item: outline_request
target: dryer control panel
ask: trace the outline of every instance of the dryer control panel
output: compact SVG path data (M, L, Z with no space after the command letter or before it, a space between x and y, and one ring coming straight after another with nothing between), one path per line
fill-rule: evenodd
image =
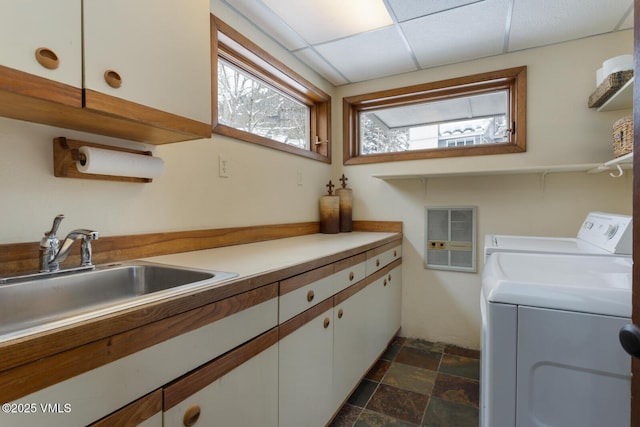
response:
M597 246L611 253L628 255L632 253L632 216L614 214L599 212L592 212L588 214L579 231L577 237L581 240Z

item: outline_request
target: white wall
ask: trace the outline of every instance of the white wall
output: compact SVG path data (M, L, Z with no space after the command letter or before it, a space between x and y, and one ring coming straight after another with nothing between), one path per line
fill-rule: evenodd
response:
M165 161L166 174L148 184L108 182L53 177L52 139L60 136L100 143L141 148L141 144L8 119L0 118L0 243L34 242L40 239L56 214L63 213L67 216L60 228L62 234L74 228L94 228L106 236L153 232L310 221L318 221L318 199L325 189L324 184L329 180L331 167L327 164L216 135L208 139L145 148L152 150ZM212 12L332 96L334 88L270 39L260 35L253 26L239 17L221 1L211 0ZM218 177L218 157L222 153L230 163L230 178ZM297 184L297 173L302 173L302 187Z
M455 65L339 87L334 98L334 177L344 171L354 192L354 216L359 219L398 220L404 222L403 277L404 282L402 335L450 343L479 349L480 331L479 295L481 283L483 238L486 233L574 236L588 211L599 210L630 214L632 198L631 172L616 180L606 174L566 173L503 175L394 180L384 181L371 176L375 174L409 174L481 171L572 164L599 163L612 158L611 131L613 122L631 111L599 113L587 108L587 98L595 89L595 71L606 58L633 51L632 31L618 33L483 59ZM341 164L342 135L341 131L342 97L517 66L528 66L527 119L527 153L347 166ZM474 274L432 270L423 268L424 240L424 206L473 205L478 207L478 272Z

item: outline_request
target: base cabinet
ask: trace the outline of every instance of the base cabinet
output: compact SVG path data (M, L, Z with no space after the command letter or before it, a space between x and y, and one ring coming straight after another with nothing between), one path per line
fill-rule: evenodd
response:
M177 427L181 426L270 427L321 427L327 425L400 327L401 279L401 259L395 259L367 274L364 255L358 254L319 268L178 314L91 344L69 350L64 356L69 360L90 360L93 355L114 352L122 357L32 392L9 400L18 405L22 402L66 402L72 410L54 417L44 413L25 416L0 412L0 426L112 426ZM34 375L42 375L40 360L19 368L17 379L27 381ZM279 319L279 312L284 302L292 314ZM382 253L398 254L393 247ZM291 298L305 297L301 304Z

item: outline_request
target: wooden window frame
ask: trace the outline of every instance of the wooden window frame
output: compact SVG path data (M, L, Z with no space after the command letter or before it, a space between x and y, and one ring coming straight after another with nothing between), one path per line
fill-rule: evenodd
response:
M222 135L327 163L331 163L330 131L331 125L331 97L218 18L211 14L212 38L212 122L213 132ZM221 57L263 82L310 107L310 146L309 150L300 148L231 127L218 122L218 110L217 106L218 92L217 76L218 72L218 57Z
M423 84L353 96L343 98L343 164L348 165L424 159L526 152L526 89L527 83L526 66L518 67ZM458 147L449 147L364 155L360 154L360 132L359 113L388 107L409 105L430 100L439 100L493 91L507 89L509 94L510 118L512 122L509 142L492 144Z

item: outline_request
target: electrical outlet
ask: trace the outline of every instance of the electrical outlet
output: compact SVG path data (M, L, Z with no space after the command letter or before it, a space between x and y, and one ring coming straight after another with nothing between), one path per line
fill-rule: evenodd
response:
M229 178L230 174L230 167L229 160L225 157L221 155L219 155L219 177L225 178Z

